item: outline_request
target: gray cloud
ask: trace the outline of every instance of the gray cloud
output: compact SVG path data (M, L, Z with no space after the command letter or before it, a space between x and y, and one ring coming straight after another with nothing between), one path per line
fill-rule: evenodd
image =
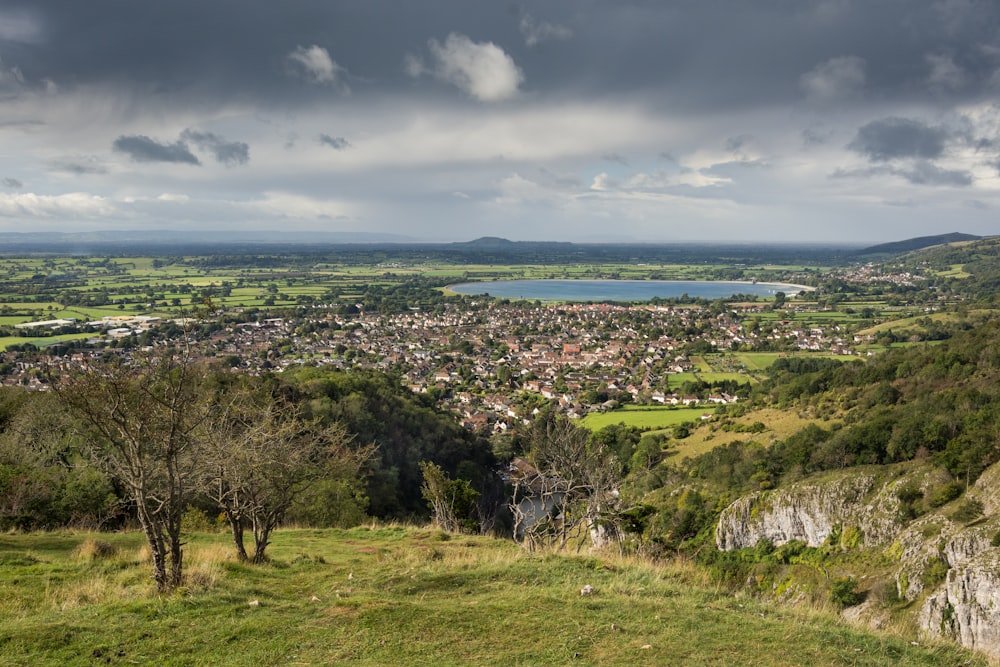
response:
M617 163L624 166L629 166L629 162L627 158L620 154L613 152L609 152L601 154L601 159L607 161Z
M398 65L404 53L421 53L431 37L453 33L467 35L477 43L495 43L515 60L538 91L568 85L586 92L650 91L672 106L696 108L802 98L837 98L862 86L890 99L934 92L925 83L952 81L949 62L961 67L962 95L981 95L997 67L982 51L997 46L998 3L915 0L906 3L905 39L901 38L899 3L857 3L805 0L789 12L787 3L774 0L748 3L714 0L679 5L635 0L610 3L593 0L551 0L545 3L545 21L501 3L442 0L433 13L420 4L374 0L348 5L321 0L299 0L293 13L280 3L246 0L235 12L229 4L182 0L160 3L82 3L77 0L5 0L7 16L31 16L33 41L18 45L16 64L30 80L73 81L76 85L101 84L152 93L149 100L162 104L184 104L192 98L220 106L240 99L282 108L301 100L336 97L347 69L360 75L368 89L392 89L404 84ZM562 40L557 49L532 48L554 38ZM941 4L950 5L943 18Z
M15 189L19 189L23 187L23 183L18 179L9 177L4 177L0 182L3 186L8 188Z
M911 158L934 159L939 157L943 154L949 134L944 128L929 126L919 121L905 118L891 117L871 122L860 128L854 140L847 147L875 161L887 161L899 158Z
M943 169L927 161L918 161L912 168L896 170L896 173L912 183L918 185L935 185L961 187L970 186L974 180L968 171Z
M832 130L813 127L803 129L801 133L803 144L807 146L816 146L823 145L832 139L833 135Z
M28 181L32 190L159 203L122 203L120 224L225 224L306 226L344 214L368 228L400 231L443 240L475 231L535 238L582 237L601 229L645 239L710 232L734 238L892 237L897 230L935 233L973 195L991 209L961 209L970 231L995 230L1000 194L984 172L1000 173L1000 112L995 105L1000 76L1000 3L983 0L799 0L656 2L648 0L548 0L544 3L437 0L433 13L421 2L296 0L293 11L274 1L134 3L68 0L2 0L0 11L0 73L15 104L0 103L0 140L5 150L4 171ZM158 169L122 169L115 163L132 159L172 164L247 165L253 145L253 169L204 169L194 178L164 178ZM836 182L826 178L838 164L871 169L838 174L869 182ZM909 200L915 204L903 214L879 202ZM629 169L599 159L628 157ZM645 174L644 189L629 187L636 174ZM406 54L412 54L410 75L400 67ZM799 225L805 214L817 224Z
M319 134L319 142L332 148L339 151L344 150L351 147L351 145L344 137L336 137L326 134Z
M193 154L183 142L179 141L172 144L163 144L143 135L123 135L114 140L112 147L115 151L125 153L133 160L139 162L154 162L181 163L195 165L201 164L197 157Z
M211 152L217 161L227 166L244 165L249 162L249 147L247 143L243 142L228 141L215 133L198 131L187 129L181 135L181 140L191 142L200 149Z
M49 171L64 172L80 175L106 174L108 170L98 159L92 156L84 157L67 158L54 160L49 163L48 167Z
M566 26L554 24L536 19L529 14L525 14L521 19L519 26L520 31L525 40L526 45L531 47L546 41L553 40L565 40L572 37L572 30Z
M800 86L808 98L815 102L821 102L840 101L857 95L864 87L867 80L865 59L855 56L841 56L829 60L820 64L800 77Z
M830 174L833 179L852 178L866 179L876 176L895 176L904 179L910 183L916 185L963 187L969 186L974 182L971 173L961 170L953 170L943 169L925 160L919 160L909 167L879 166L855 170L839 169Z

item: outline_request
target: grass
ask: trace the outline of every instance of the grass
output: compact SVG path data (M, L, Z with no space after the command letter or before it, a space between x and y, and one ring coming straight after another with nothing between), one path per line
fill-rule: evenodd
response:
M748 441L753 440L765 444L784 439L817 420L801 417L791 411L768 408L751 412L732 420L734 424L750 426L758 422L764 424L765 430L758 432L740 432L736 430L723 430L718 422L713 420L705 423L699 423L687 438L674 442L667 454L668 458L678 461L703 454L717 447L737 441ZM821 423L822 427L829 428L831 424Z
M628 406L624 409L608 412L587 414L581 421L582 426L594 431L599 430L607 426L621 423L643 429L663 429L691 421L698 421L703 414L713 412L716 406L703 406L696 408L685 408L646 406Z
M142 556L140 535L0 535L0 647L5 665L156 664L160 665L397 664L428 665L490 664L495 665L580 664L623 665L889 665L986 664L979 657L949 645L912 645L907 637L874 633L845 625L829 610L778 608L712 585L697 569L682 563L660 565L612 556L529 554L510 542L478 537L449 535L430 529L392 527L348 530L286 530L276 534L272 564L255 568L232 561L223 535L194 535L190 538L187 588L167 596L153 595ZM108 542L114 549L99 557L79 556L80 545L90 540ZM594 595L580 596L582 586L594 587Z

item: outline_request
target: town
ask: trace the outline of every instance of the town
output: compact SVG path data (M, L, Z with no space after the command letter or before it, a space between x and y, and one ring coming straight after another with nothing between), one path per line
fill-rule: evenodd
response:
M425 311L415 308L399 313L374 313L328 306L304 307L278 317L273 312L237 308L189 318L164 319L146 316L117 316L82 324L61 320L22 323L18 328L60 330L66 327L90 327L95 335L66 350L61 356L40 358L16 345L3 355L4 384L44 390L48 383L38 360L65 370L99 357L186 340L201 354L239 372L260 373L304 364L331 365L340 369L374 369L394 374L414 392L429 394L437 403L455 412L466 428L502 432L529 420L546 402L571 418L614 409L625 403L690 407L735 403L748 392L755 375L738 353L861 355L874 336L855 334L837 319L826 325L809 324L808 314L830 310L808 301L781 300L782 311L769 301L673 305L537 304L467 296Z

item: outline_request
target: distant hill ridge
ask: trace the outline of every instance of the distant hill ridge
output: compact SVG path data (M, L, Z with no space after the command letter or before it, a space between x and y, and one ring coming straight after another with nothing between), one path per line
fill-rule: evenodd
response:
M896 254L920 249L933 246L965 241L975 241L985 237L955 232L940 235L917 237L905 240L876 245L860 250L855 254L860 256L880 254Z

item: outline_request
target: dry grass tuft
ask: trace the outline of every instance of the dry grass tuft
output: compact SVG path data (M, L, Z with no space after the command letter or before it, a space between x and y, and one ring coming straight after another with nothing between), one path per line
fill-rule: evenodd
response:
M79 560L90 562L108 559L117 556L118 550L116 546L110 543L92 538L88 538L79 544L75 551L75 557Z

